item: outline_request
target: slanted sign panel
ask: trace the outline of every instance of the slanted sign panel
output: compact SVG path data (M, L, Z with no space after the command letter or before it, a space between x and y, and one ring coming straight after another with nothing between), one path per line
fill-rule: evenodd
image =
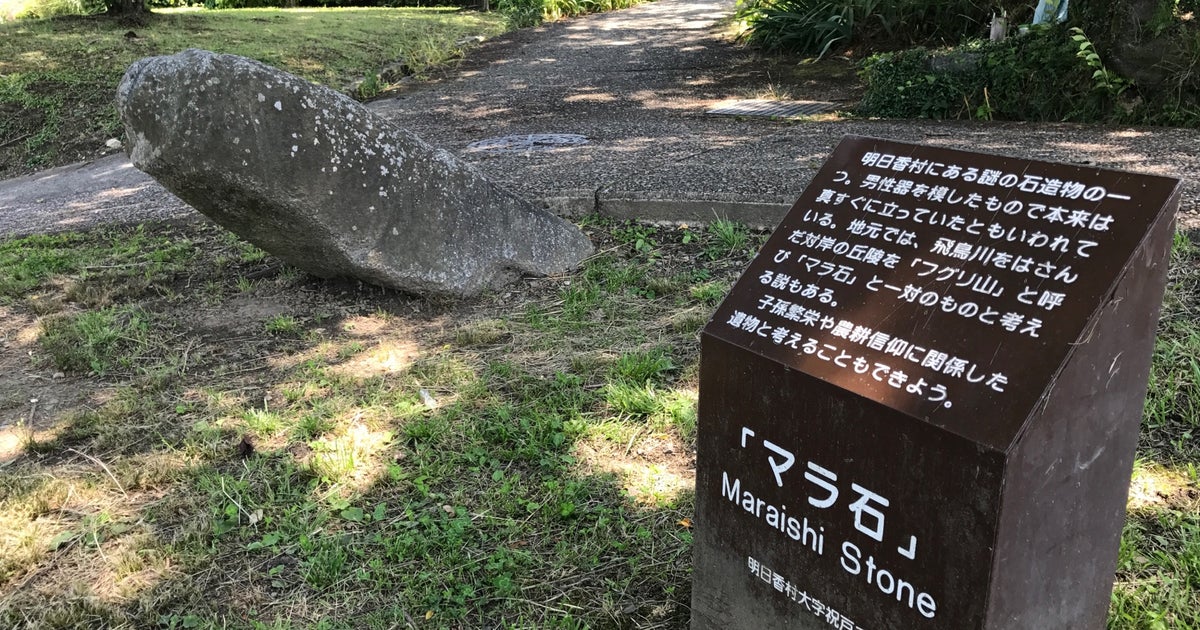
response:
M1178 180L981 154L858 137L844 139L718 309L702 339L696 566L693 627L834 628L845 630L982 628L988 609L1008 457L1064 366L1130 268L1131 259L1177 195Z

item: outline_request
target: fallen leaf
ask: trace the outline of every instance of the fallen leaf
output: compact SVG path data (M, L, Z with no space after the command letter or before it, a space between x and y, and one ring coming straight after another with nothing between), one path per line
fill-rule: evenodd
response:
M692 522L690 518L685 518L680 520L677 524L685 528L692 528Z

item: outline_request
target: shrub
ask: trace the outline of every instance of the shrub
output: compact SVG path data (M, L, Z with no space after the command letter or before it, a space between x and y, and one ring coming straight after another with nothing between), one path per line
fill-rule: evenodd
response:
M867 89L858 111L866 116L1006 120L1096 122L1190 126L1200 125L1200 81L1196 71L1200 61L1200 29L1193 29L1175 40L1178 52L1162 62L1168 78L1161 85L1139 86L1113 72L1081 30L1046 25L1000 42L974 42L950 49L933 50L919 48L870 56L859 68ZM1167 59L1181 60L1171 65Z
M1154 62L1148 70L1130 72L1136 83L1140 76L1145 85L1137 85L1138 104L1124 117L1128 122L1196 127L1200 125L1200 27L1194 18L1188 21L1181 20L1160 32L1156 38L1142 45L1144 51L1154 51ZM1123 67L1132 64L1127 60ZM1179 5L1183 7L1185 3L1181 1Z
M923 48L873 55L862 64L860 73L867 87L859 112L871 116L890 117L969 118L1043 121L1091 121L1107 119L1116 106L1115 94L1094 89L1093 70L1077 55L1078 45L1061 26L1034 28L1028 35L1012 37L1000 42L977 42L949 50L933 51Z
M544 21L553 21L585 14L627 8L638 4L643 0L497 0L494 4L495 8L506 15L514 27L521 28L537 25Z
M969 36L982 36L990 22L994 4L983 0L904 0L894 1L872 0L745 0L735 17L745 24L744 41L766 49L812 55L822 55L860 45L873 49L891 49L910 45L956 43Z
M543 20L543 0L498 0L495 5L497 10L504 14L514 27L521 28L537 25Z

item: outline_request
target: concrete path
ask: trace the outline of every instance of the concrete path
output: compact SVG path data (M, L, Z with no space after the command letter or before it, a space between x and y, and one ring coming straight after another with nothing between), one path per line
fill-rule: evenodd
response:
M1194 174L1200 171L1200 131L1176 129L1124 129L1058 124L1007 124L918 121L853 121L782 123L763 119L718 117L704 114L719 101L755 96L774 82L765 63L754 53L728 43L718 22L732 10L731 0L660 0L628 10L595 15L521 31L485 43L443 79L413 86L398 96L370 104L379 113L462 156L506 187L570 216L597 210L616 217L696 222L724 215L757 225L774 225L843 135L853 134L1176 176L1187 180L1181 216L1188 227L1200 224L1200 191ZM71 166L0 184L0 237L52 230L77 229L100 221L129 222L185 216L192 211L117 156L90 164ZM530 134L580 134L588 142L555 149L500 153L472 150L473 143L499 137ZM805 86L792 86L798 98L826 99L827 94L804 94Z
M123 154L108 156L92 162L70 165L11 180L0 182L0 238L38 233L47 233L82 229L102 223L128 223L185 218L199 214L195 210L161 187L149 176L135 168Z

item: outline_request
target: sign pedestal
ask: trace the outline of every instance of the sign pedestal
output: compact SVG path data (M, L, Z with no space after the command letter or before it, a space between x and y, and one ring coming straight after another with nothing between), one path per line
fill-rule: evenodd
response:
M843 141L730 293L702 335L693 628L797 628L813 630L1103 628L1165 277L1178 192L1177 180L851 137Z

